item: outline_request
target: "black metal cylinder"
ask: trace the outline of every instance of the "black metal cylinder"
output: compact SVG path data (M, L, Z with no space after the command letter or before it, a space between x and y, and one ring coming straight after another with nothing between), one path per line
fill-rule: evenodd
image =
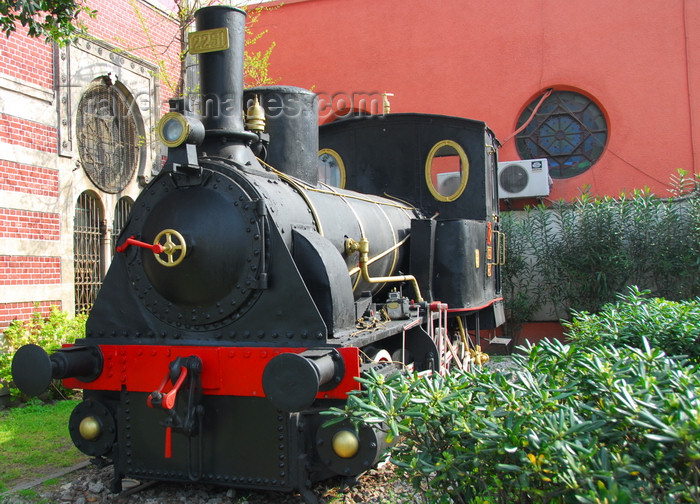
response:
M87 382L96 379L102 371L103 363L102 353L97 346L73 346L60 349L50 356L52 367L52 376L56 379L70 378L74 377Z
M318 125L318 99L316 94L306 89L292 86L263 86L244 90L244 98L246 107L252 103L256 94L265 111L266 121L265 131L270 137L267 160L270 165L282 172L300 179L312 185L316 185L318 180L318 152L319 148Z
M311 406L319 390L319 375L318 370L311 359L306 358L298 354L290 353L283 353L273 358L265 367L262 378L263 389L266 396L275 407L283 411L301 411Z
M344 372L344 368L339 354L329 349L311 349L301 354L289 353L283 353L270 360L263 372L262 381L265 394L275 407L284 411L301 411L311 406L320 390L329 390L339 383ZM329 388L321 388L328 384Z
M86 382L96 379L102 371L103 365L103 356L98 346L74 346L61 349L49 356L44 349L34 344L28 344L19 348L13 357L12 366L13 379L17 387L24 393L30 396L37 396L44 392L50 384L52 379L59 379L75 377Z
M334 360L331 354L329 354L317 359L311 360L318 374L319 378L319 386L327 385L334 377L336 373L336 368Z
M196 28L200 38L203 31L225 28L228 30L228 49L218 49L218 36L213 32L210 40L203 38L194 52L198 53L200 78L200 95L201 99L200 110L207 137L228 135L243 132L242 108L243 94L243 73L245 26L246 12L233 7L218 5L199 9L195 14ZM192 52L192 39L190 39L191 50Z

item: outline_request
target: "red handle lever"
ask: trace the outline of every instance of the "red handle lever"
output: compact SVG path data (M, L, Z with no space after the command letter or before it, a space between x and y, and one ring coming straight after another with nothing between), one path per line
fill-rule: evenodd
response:
M168 410L173 409L178 391L188 375L188 369L183 366L177 379L171 390L166 393L164 392L166 385L170 378L169 372L162 381L158 390L149 395L147 402L148 406L152 408L156 407L160 407ZM154 399L156 400L154 404Z
M131 236L121 245L116 248L116 251L120 253L125 251L130 245L132 245L148 249L157 254L162 253L164 249L162 245L158 243L152 245L135 239L135 237Z
M165 449L165 453L164 454L165 458L172 458L172 431L171 427L166 427Z
M170 378L170 373L168 372L160 385L158 390L149 395L147 399L147 405L152 408L156 407L160 407L167 410L172 410L175 405L177 394L180 388L188 375L188 369L184 366L180 368L180 373L175 383L169 392L163 393ZM172 458L172 430L170 426L166 426L165 447L165 458Z

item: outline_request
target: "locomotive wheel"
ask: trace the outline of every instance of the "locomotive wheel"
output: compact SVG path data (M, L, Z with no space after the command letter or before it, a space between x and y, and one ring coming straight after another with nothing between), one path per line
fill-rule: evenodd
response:
M385 349L378 349L374 347L370 347L365 350L365 353L371 362L392 362L392 357L390 353Z
M399 348L392 352L392 360L396 362L400 362L406 365L413 363L414 358L410 350L403 350Z

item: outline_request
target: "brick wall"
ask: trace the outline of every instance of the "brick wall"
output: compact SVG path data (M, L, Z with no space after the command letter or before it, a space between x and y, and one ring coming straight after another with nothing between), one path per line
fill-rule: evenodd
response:
M60 300L47 300L49 301L12 303L0 303L0 332L9 326L13 320L26 320L30 319L33 313L38 312L44 317L48 317L52 306L56 306L61 310L62 304Z
M55 128L5 114L0 113L0 141L44 152L57 153L57 130Z
M165 101L173 95L179 74L180 58L180 44L176 37L177 24L163 13L143 2L133 1L94 0L88 5L98 11L97 18L85 20L91 35L123 48L133 54L150 62L163 65L159 78L161 85L161 99Z
M60 215L56 213L37 212L33 211L0 208L0 238L8 238L34 240L58 240L60 237Z
M0 36L0 73L18 81L50 90L54 88L53 47L42 39L32 39L20 33L10 37ZM5 292L12 286L54 284L61 284L60 257L0 256L0 284ZM52 197L59 197L58 170L0 159L0 191ZM58 214L4 208L0 208L0 238L15 239L49 240L56 241L60 238L60 222ZM57 153L57 130L49 126L0 112L0 142L43 152ZM28 320L35 311L47 316L52 305L61 306L61 300L39 300L23 302L0 303L0 332L16 319Z
M127 0L92 0L90 7L97 10L97 16L92 20L83 15L80 20L85 23L91 36L108 42L160 67L158 78L161 86L161 98L163 113L168 111L167 100L174 96L180 72L180 44L177 38L177 24L163 12L144 2ZM37 39L26 36L24 28L20 27L10 37L0 36L0 73L19 80L48 89L54 89L53 44L46 43L42 37ZM48 135L55 146L45 152L55 152L56 137L55 132L38 131L39 136ZM29 136L25 135L23 142L31 142ZM17 119L6 117L5 122ZM4 137L0 137L0 141L9 141ZM0 118L0 129L3 122Z
M42 196L58 197L59 184L58 171L54 169L51 169L19 163L4 160L0 160L0 191L10 191Z
M27 285L50 284L59 284L61 281L61 262L59 257L21 256L0 256L0 285Z
M120 47L150 62L163 61L166 72L168 82L176 82L179 71L179 42L174 41L176 23L162 12L145 3L136 1L92 0L90 7L99 11L94 19L90 19L83 15L81 19L87 26L90 35ZM0 36L0 73L43 87L53 89L54 78L53 57L53 45L45 42L43 38L30 38L25 34L24 28L20 28L9 37ZM165 90L164 94L169 95L169 91Z
M21 26L17 32L8 38L3 34L0 38L0 72L13 78L28 82L32 84L51 89L53 88L53 48L51 44L47 44L42 38L34 39L23 34Z

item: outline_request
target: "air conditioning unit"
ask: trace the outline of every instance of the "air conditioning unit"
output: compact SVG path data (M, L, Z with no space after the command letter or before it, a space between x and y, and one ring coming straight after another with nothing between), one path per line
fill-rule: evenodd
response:
M548 161L546 158L538 159L498 162L499 199L513 198L536 197L548 196L550 193L550 180L548 166Z

